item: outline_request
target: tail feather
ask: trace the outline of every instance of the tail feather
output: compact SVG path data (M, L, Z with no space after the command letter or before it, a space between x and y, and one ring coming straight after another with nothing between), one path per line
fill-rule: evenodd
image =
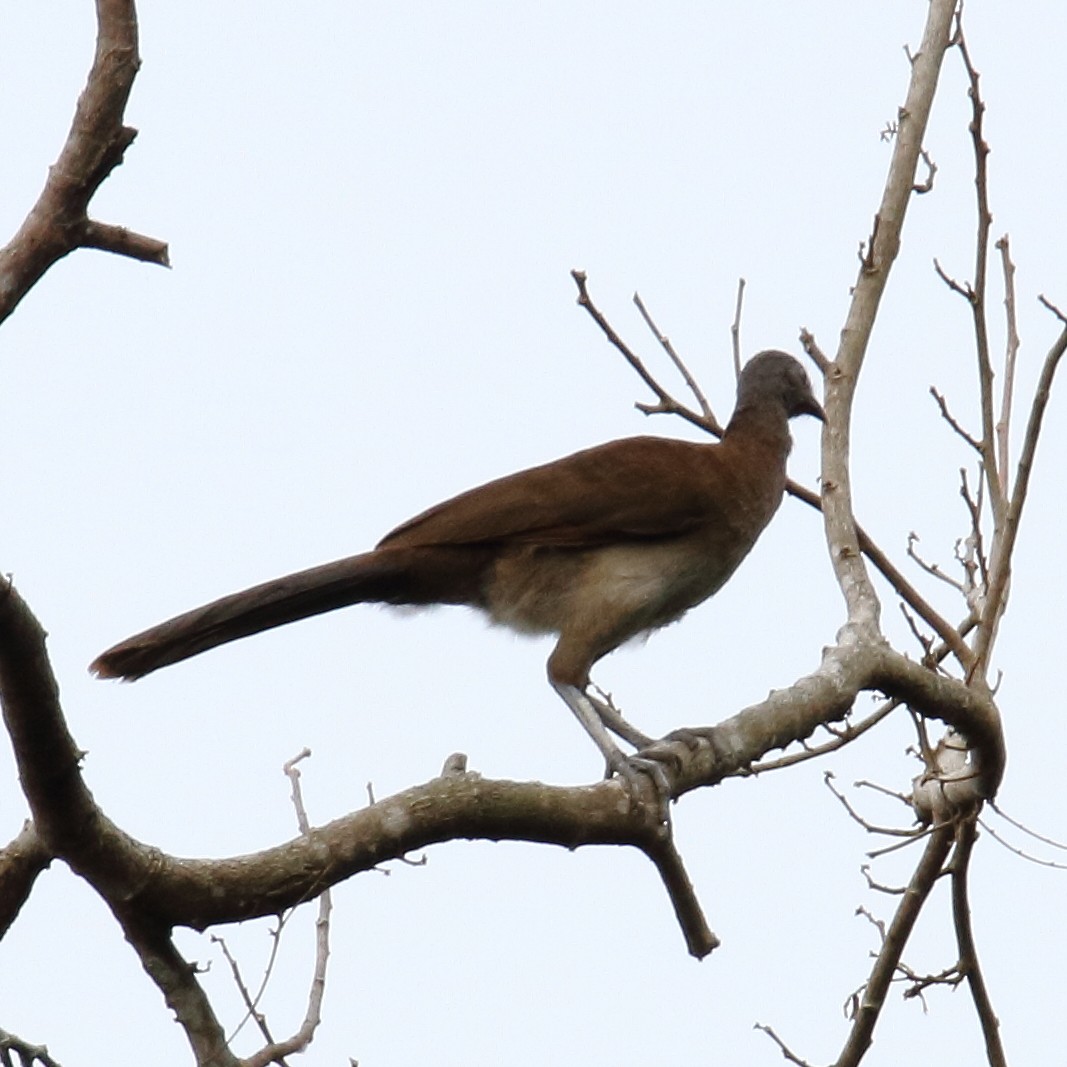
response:
M479 603L483 560L478 553L454 553L445 548L427 547L403 549L380 549L292 574L230 595L170 619L129 638L105 651L90 664L90 671L99 677L133 680L223 644L288 623L358 603L373 602L396 604Z

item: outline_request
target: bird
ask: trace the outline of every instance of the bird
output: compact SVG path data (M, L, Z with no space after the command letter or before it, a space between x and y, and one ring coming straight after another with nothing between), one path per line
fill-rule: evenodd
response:
M780 505L786 484L786 463L792 444L788 420L804 414L826 421L801 363L784 351L766 350L752 357L740 370L734 411L719 442L697 443L648 435L619 439L491 481L429 508L387 533L372 550L266 582L186 612L120 642L95 659L89 669L98 677L134 680L223 644L301 619L360 603L415 606L464 605L483 611L492 622L523 633L556 635L547 663L548 680L597 745L611 774L633 783L638 774L650 775L662 787L662 766L639 754L652 740L628 722L590 680L592 666L623 643L666 626L718 591L748 554ZM612 733L639 751L625 754Z

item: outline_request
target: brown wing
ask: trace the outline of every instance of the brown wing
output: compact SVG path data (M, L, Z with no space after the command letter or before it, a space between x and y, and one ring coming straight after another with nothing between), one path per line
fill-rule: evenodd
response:
M719 484L727 476L718 453L721 447L650 437L639 437L616 441L492 481L442 503L409 520L385 536L378 547L442 544L536 543L563 546L594 545L622 539L651 539L682 534L699 524L717 520L730 521L714 498L723 499Z

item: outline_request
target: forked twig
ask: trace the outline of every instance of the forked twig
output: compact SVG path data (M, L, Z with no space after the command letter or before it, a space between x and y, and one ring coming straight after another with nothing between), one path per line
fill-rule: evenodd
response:
M715 418L706 398L684 361L680 358L667 335L662 333L652 318L639 294L635 292L633 296L633 300L644 320L653 334L664 349L697 401L704 417L714 422Z

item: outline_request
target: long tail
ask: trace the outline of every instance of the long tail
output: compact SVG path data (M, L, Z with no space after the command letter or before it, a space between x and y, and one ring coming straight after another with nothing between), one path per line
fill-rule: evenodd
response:
M226 643L288 623L358 603L422 604L445 603L478 605L486 556L475 550L445 547L417 547L413 548L383 548L285 576L220 599L156 625L108 649L93 661L89 671L100 677L133 680Z

